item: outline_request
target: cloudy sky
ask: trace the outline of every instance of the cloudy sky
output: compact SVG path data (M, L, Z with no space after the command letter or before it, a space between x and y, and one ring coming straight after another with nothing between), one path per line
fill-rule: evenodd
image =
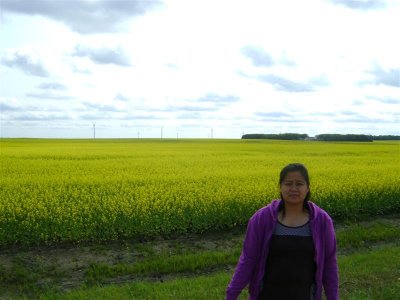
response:
M311 135L328 133L400 134L400 0L281 0L261 1L203 0L0 0L0 87L1 137L31 137L92 138L94 123L97 137L101 137L164 138L240 138L243 133L274 133L297 132Z

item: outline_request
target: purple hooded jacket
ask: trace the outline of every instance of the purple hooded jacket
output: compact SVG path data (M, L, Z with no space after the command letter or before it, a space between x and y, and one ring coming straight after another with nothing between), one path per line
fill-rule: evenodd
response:
M243 246L242 252L234 274L230 282L226 291L226 300L237 299L242 290L249 284L249 288L250 300L255 300L260 292L265 270L265 265L268 254L271 237L277 223L279 203L283 200L274 200L268 205L257 211L249 220ZM315 276L316 284L316 289L315 300L322 300L322 291L324 288L327 300L335 300L339 299L338 288L338 269L336 255L336 239L332 220L328 214L314 203L308 201L310 216L310 225L315 251L316 272Z

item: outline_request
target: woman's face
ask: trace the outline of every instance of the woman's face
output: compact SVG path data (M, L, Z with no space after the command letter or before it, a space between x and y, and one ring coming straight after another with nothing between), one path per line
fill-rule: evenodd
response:
M287 203L296 204L303 203L306 196L309 191L309 187L306 181L300 172L296 171L288 173L283 181L280 186L280 190L284 201Z

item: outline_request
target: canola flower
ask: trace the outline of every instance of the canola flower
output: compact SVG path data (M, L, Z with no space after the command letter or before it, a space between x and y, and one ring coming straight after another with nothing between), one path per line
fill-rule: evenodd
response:
M126 238L152 237L191 232L201 233L210 230L226 229L246 225L249 218L255 211L279 196L277 180L281 168L289 162L302 162L308 167L311 177L312 199L330 213L335 220L358 219L369 216L400 212L400 142L342 143L298 141L199 140L44 140L0 139L0 245L23 244L53 244L61 242L99 241Z

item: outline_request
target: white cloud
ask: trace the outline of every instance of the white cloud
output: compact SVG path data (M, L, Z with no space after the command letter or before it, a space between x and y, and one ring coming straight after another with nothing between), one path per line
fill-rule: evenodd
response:
M377 134L395 134L399 111L400 88L398 83L400 43L395 42L399 22L400 6L393 2L370 1L350 4L341 1L309 0L306 5L303 1L194 1L171 0L160 6L144 6L136 1L76 1L76 15L71 14L71 2L42 1L34 6L25 1L1 1L4 16L0 33L1 43L0 47L2 82L0 94L3 98L1 114L2 136L20 135L22 126L34 124L37 136L53 135L58 132L61 136L81 135L79 127L96 121L103 135L117 132L135 137L137 132L131 128L142 128L141 136L158 136L160 127L164 127L165 134L174 137L178 127L182 136L207 137L212 127L216 137L240 137L241 132L250 130L276 133L288 131L312 134L334 132L364 133L370 130Z
M7 53L5 53L1 60L1 63L6 66L12 68L18 68L23 72L29 75L37 76L42 77L48 77L49 74L41 59L36 51L32 51L24 49L10 51Z
M78 1L60 0L55 1L49 0L34 0L30 1L20 0L2 0L1 6L3 10L14 14L33 15L38 15L50 18L64 23L74 31L83 34L88 34L110 32L114 32L120 30L123 22L128 19L134 16L145 14L149 10L161 6L162 2L157 0L147 1L106 0L91 1L83 0Z

